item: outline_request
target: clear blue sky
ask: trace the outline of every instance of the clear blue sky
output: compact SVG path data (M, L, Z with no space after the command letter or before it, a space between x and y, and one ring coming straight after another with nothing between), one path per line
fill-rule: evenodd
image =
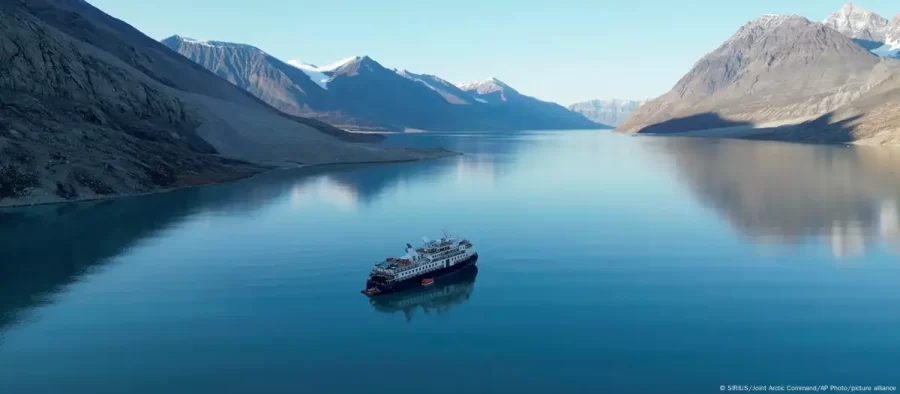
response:
M740 1L706 0L558 0L537 2L526 0L324 0L318 1L296 0L87 0L94 5L159 40L174 34L201 39L250 43L283 60L298 58L310 63L324 64L354 55L368 55L386 67L438 75L456 84L495 76L526 94L565 104L595 98L640 99L654 97L670 89L700 57L716 48L746 22L764 13L793 13L820 21L844 4L839 0L762 0ZM898 0L859 0L854 3L889 18L900 12Z

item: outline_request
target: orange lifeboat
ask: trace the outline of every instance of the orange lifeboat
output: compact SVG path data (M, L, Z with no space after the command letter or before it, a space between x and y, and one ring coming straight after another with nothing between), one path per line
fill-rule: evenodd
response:
M434 279L430 278L426 278L422 280L421 283L424 286L428 286L433 284L434 283Z

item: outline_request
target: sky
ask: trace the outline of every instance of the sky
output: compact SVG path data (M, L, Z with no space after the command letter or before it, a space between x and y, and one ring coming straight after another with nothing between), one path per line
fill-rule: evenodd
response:
M842 0L765 0L743 1L703 0L558 0L548 1L516 0L324 0L320 1L296 0L88 0L91 4L141 30L151 38L162 39L175 34L193 38L251 44L282 60L298 59L320 65L352 56L368 55L386 67L437 75L456 84L496 77L525 94L566 105L595 98L646 99L665 93L704 55L717 47L749 20L766 13L801 15L819 22L844 5ZM898 0L860 0L853 3L888 18L900 13Z

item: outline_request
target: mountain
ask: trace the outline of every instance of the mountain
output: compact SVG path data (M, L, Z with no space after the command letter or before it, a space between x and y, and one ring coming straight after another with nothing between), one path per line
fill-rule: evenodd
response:
M433 130L470 128L475 119L460 119L461 112L434 91L387 68L367 56L362 56L345 64L335 70L330 81L325 106L335 109L371 123L398 130L411 129Z
M594 122L613 126L617 126L623 122L629 115L647 101L623 100L616 99L606 100L597 99L573 104L568 107L569 110L580 113Z
M474 98L472 94L461 89L448 81L434 75L422 74L416 74L405 70L397 71L399 75L420 83L442 96L448 103L458 105L473 105L481 102Z
M410 160L434 153L384 148L349 141L371 141L370 137L354 135L315 120L286 115L134 29L81 0L0 0L0 64L0 205L53 202L147 192L180 186L206 183L245 176L273 166L353 161Z
M603 127L577 114L565 113L560 106L515 93L516 99L484 105L486 100L437 76L387 69L369 56L355 56L321 67L298 60L282 61L253 46L212 41L200 41L174 35L162 41L165 45L279 109L293 115L308 116L344 126L370 129L477 130L560 129Z
M765 15L748 23L718 48L704 57L667 93L643 105L618 127L623 131L660 133L719 128L776 121L789 122L816 117L847 104L900 69L900 62L879 58L836 30L795 15Z
M234 85L251 93L279 110L297 115L301 115L311 112L306 103L320 99L321 91L316 82L312 81L308 75L295 67L281 62L269 56L264 52L251 46L213 41L200 41L176 36L165 39L162 43L178 52L192 52L191 56L201 56L207 59L206 68ZM285 95L269 97L267 93L272 91L285 92ZM250 78L251 75L260 76L257 78Z
M889 22L886 18L848 2L839 10L835 12L822 23L850 38L855 39L865 46L869 43L873 43L884 44L886 37L886 33Z
M188 58L201 60L203 67L236 86L250 93L267 104L287 114L304 117L311 117L341 127L351 126L360 123L352 118L338 112L329 111L323 107L325 99L327 82L331 77L325 74L325 70L296 61L285 63L252 46L218 41L203 41L174 35L162 41L163 44ZM329 74L343 63L334 65L328 70ZM353 59L346 59L345 63Z
M462 84L457 87L464 92L469 92L475 101L486 106L475 106L479 108L488 107L500 113L505 113L522 128L543 129L561 128L557 125L566 125L566 128L609 128L609 126L596 123L577 113L573 112L558 104L544 101L522 94L505 83L493 77L484 81Z

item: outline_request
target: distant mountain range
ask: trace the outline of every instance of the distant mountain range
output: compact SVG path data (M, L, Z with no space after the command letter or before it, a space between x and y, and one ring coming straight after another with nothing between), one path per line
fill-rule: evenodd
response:
M803 124L785 133L771 134L770 138L829 142L863 141L870 144L899 143L900 132L886 121L900 110L890 98L900 70L900 60L893 58L900 28L900 16L891 21L848 3L821 24L796 15L764 15L746 24L717 49L705 56L667 93L644 104L618 127L625 132L667 133L724 128L784 124ZM839 130L832 127L825 133L824 125L838 126Z
M456 85L436 76L386 68L368 56L352 57L321 67L296 60L282 61L251 45L211 41L201 41L175 35L161 41L165 45L271 105L289 114L314 118L348 128L399 130L417 129L426 130L484 130L563 129L607 128L559 105L524 95L495 78L476 83Z
M641 101L631 100L607 99L609 100L596 99L588 101L576 103L569 106L569 110L580 113L594 122L616 126L620 124L633 112L646 102L646 100Z

